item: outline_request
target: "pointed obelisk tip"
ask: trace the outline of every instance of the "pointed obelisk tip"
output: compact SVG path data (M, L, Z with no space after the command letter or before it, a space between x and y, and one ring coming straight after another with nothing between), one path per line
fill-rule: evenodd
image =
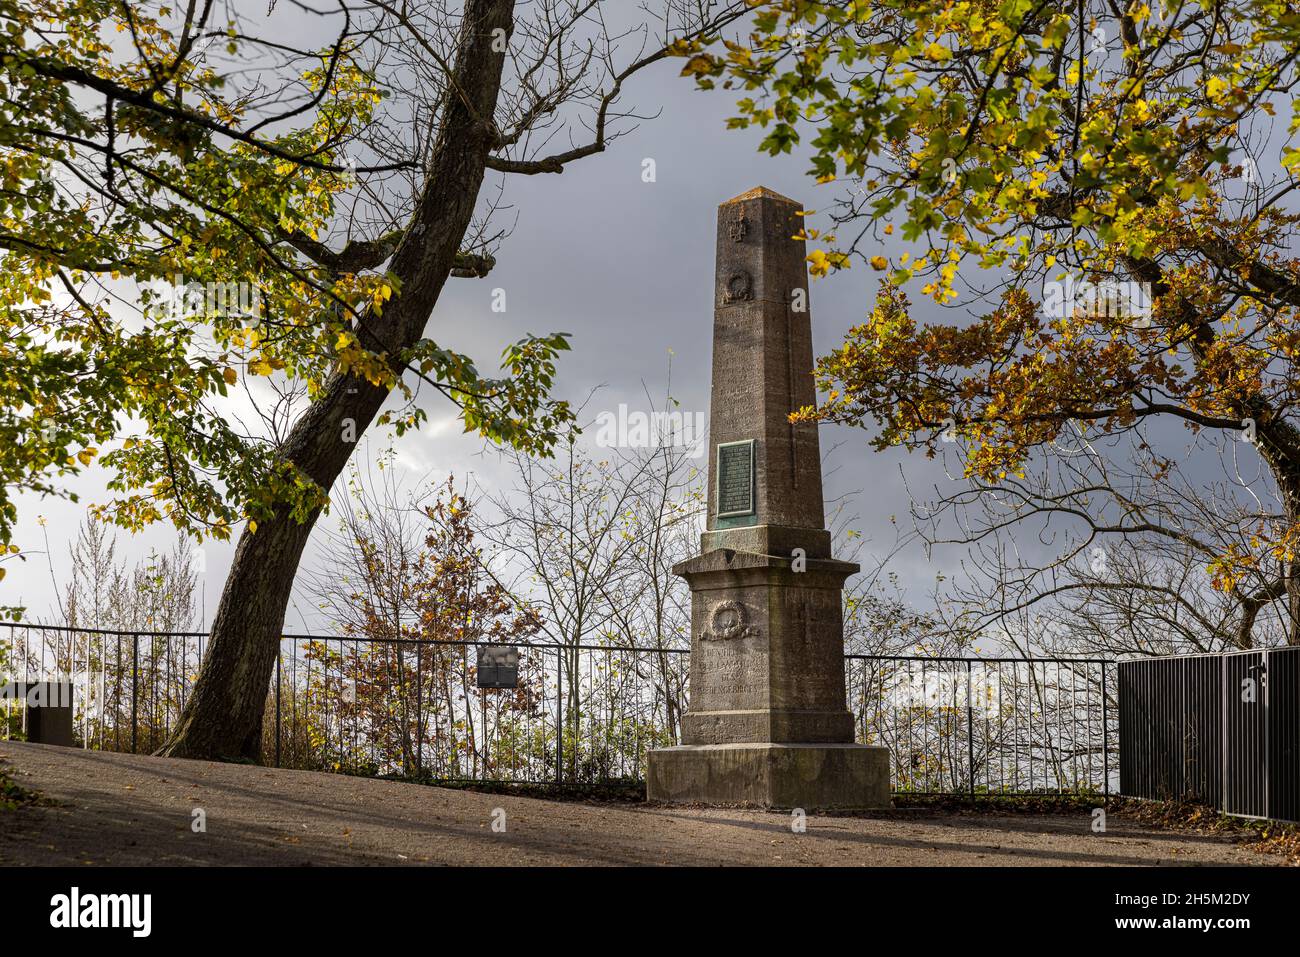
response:
M791 205L800 206L798 202L763 186L758 186L726 201L720 205L724 206L758 198L767 198Z

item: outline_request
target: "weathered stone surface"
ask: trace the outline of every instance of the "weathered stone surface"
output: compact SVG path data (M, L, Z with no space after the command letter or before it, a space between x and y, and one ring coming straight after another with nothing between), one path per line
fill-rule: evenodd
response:
M794 528L787 526L762 524L753 526L705 531L702 535L702 552L707 553L714 550L721 549L765 555L789 557L800 547L809 558L829 558L831 553L831 536L828 530L818 529Z
M675 747L650 752L647 775L647 791L652 800L668 802L752 805L775 808L834 809L887 807L891 801L887 749L853 744L802 744L756 743Z
M813 361L804 241L792 238L802 230L801 205L761 187L719 206L710 425L711 444L708 530L767 524L812 530L823 530L824 520L818 439L815 425L791 425L787 418L791 412L816 402L811 372ZM751 516L717 519L717 446L755 439L756 465L755 510ZM711 547L736 547L725 541L716 541Z
M692 596L691 706L683 719L683 744L739 742L853 742L853 717L846 707L843 664L841 589L847 576L857 571L857 565L828 559L808 559L805 571L794 572L792 559L717 549L674 568L690 581Z
M682 721L682 746L650 752L647 787L651 800L809 807L869 807L889 804L887 751L854 744L854 721L846 703L843 654L842 588L859 566L831 558L831 535L825 528L818 435L815 425L791 425L789 414L816 402L803 241L792 238L801 230L800 205L761 187L721 205L718 214L708 518L700 555L673 568L689 582L692 595L690 702Z

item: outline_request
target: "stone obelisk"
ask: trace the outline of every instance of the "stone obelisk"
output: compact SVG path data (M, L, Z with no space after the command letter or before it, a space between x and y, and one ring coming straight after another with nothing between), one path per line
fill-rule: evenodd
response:
M790 424L790 412L816 403L807 278L800 205L760 186L721 205L718 212L707 526L698 556L673 567L690 584L692 607L689 708L682 721L682 745L648 753L647 787L649 800L810 808L889 806L887 749L854 744L854 719L846 704L843 653L842 588L859 566L831 558L831 536L825 525L817 426Z

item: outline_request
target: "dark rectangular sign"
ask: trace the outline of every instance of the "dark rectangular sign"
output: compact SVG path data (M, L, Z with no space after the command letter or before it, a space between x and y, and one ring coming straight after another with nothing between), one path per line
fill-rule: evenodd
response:
M722 443L717 446L716 480L717 500L717 518L755 514L754 493L755 471L755 441L751 439L737 442Z
M516 646L500 645L478 645L477 684L478 688L497 689L511 689L518 687L519 650Z

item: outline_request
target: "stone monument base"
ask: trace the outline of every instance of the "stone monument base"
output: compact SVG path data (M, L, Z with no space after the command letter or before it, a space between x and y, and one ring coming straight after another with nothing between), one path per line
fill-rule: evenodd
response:
M678 803L731 804L774 808L833 809L885 808L891 806L888 748L844 743L745 743L737 744L685 745L648 752L647 796L650 801Z

